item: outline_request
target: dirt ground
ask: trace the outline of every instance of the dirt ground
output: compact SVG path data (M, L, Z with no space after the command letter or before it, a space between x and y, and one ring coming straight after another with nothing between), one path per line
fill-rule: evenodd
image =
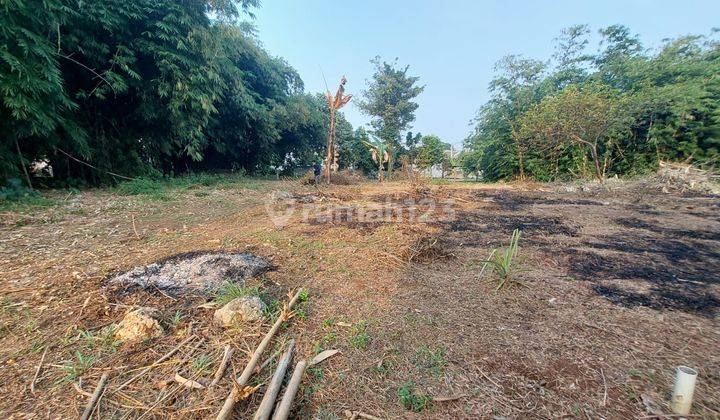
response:
M328 348L342 351L306 373L293 409L296 418L343 419L347 409L385 418L636 418L671 412L668 403L676 366L689 365L699 372L693 415L720 419L720 201L717 197L626 191L569 192L551 185L522 185L369 183L316 188L290 182L251 180L213 186L195 186L158 195L122 196L98 189L75 194L55 193L55 206L4 210L0 215L0 290L2 301L0 340L0 415L4 418L78 418L102 373L110 373L107 389L97 408L96 418L208 418L217 413L232 385L229 377L239 373L273 321L226 330L212 324L212 312L199 297L174 297L158 292L116 293L103 286L109 275L181 253L203 250L251 252L271 259L274 269L253 280L266 303L282 304L288 292L305 287L310 296L272 342L273 350L295 337L299 361ZM114 344L106 329L136 305L159 307L166 335L132 346ZM510 286L495 291L496 276L482 265L492 249L506 246L514 229L521 230L519 261ZM211 379L227 343L236 348L231 367L219 385L210 389L188 389L173 381L173 374ZM254 377L259 390L236 406L238 418L250 418L258 405L275 362ZM119 391L118 387L188 337L194 337L173 356Z

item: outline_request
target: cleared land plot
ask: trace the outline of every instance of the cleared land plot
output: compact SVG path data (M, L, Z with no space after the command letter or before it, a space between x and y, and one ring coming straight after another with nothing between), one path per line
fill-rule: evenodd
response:
M98 407L106 416L164 418L168 416L206 418L217 412L231 385L229 372L216 388L201 391L181 387L171 379L177 371L186 377L211 378L227 343L237 348L229 371L239 373L272 321L273 312L289 291L306 286L310 298L272 343L274 348L295 337L298 354L307 358L324 349L340 349L342 353L307 372L294 408L297 417L342 418L345 410L359 410L381 417L438 418L490 416L612 418L650 415L645 404L652 399L665 413L676 365L687 364L700 371L694 413L711 419L720 413L720 201L716 197L640 194L636 192L560 193L533 186L366 184L315 189L288 182L238 180L211 185L199 185L129 196L99 190L54 197L54 206L4 209L0 223L0 279L2 290L0 376L5 394L0 406L3 417L21 413L67 417L80 415L87 399L77 388L90 393L104 371L111 373L106 392ZM274 268L251 281L271 309L266 324L228 331L212 325L212 311L199 306L207 301L199 296L184 298L145 290L125 295L102 287L107 276L182 253L206 251L250 252L270 259ZM133 306L155 306L161 310L165 336L133 347L116 345L106 330ZM496 292L488 269L481 277L482 262L492 249L506 246L515 228L522 230L517 285ZM191 334L198 337L167 361L117 393L117 387ZM289 198L303 211L290 212L279 229L267 214L286 215L267 197L274 190L290 190ZM248 418L262 399L263 387L237 406L240 414ZM271 376L274 363L257 375L253 384L261 384ZM30 386L46 346L48 350L31 394Z

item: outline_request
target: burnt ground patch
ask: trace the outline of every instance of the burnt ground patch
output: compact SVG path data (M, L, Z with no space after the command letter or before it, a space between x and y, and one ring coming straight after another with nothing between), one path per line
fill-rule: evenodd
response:
M644 230L670 237L696 239L715 241L720 241L720 231L716 231L693 229L677 229L660 226L655 220L642 220L638 218L618 218L615 222L620 225L627 228L638 229Z
M529 206L537 205L558 206L604 206L602 202L593 200L576 198L562 198L560 197L548 198L546 194L524 192L520 193L512 191L503 190L489 191L478 191L473 194L475 198L483 200L492 200L499 206L501 210L513 212L525 209Z
M512 231L519 229L522 233L524 243L538 245L547 243L544 237L548 235L556 235L574 237L579 236L580 226L568 222L557 216L514 215L498 214L488 214L476 212L459 212L454 220L445 223L446 230L450 237L454 238L454 241L466 246L483 246L501 239L507 239Z
M720 254L717 248L701 242L659 237L651 233L627 232L594 239L584 244L582 248L567 249L569 274L576 278L594 283L593 290L600 295L618 304L629 307L639 306L686 311L712 317L720 311L720 300L712 293L711 286L720 283ZM637 282L648 286L642 291L637 290ZM603 282L614 283L609 285Z

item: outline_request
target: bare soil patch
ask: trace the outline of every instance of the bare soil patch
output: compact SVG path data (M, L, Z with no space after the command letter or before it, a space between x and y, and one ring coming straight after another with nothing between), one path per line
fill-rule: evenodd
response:
M14 222L0 225L0 282L3 294L0 337L0 376L6 396L0 404L2 417L79 417L89 393L105 371L110 374L106 392L98 407L103 417L138 418L209 418L218 411L232 384L230 377L243 369L252 351L272 323L278 307L292 289L307 288L310 298L272 341L273 352L294 337L299 358L309 358L323 350L338 349L342 352L306 373L292 413L297 418L343 419L345 410L359 410L384 418L559 418L624 418L649 416L643 400L653 399L666 413L676 365L687 364L700 371L693 414L716 419L720 410L720 314L720 226L718 197L611 190L558 192L542 186L457 184L437 186L394 183L322 187L265 181L248 189L244 183L179 191L160 201L141 196L123 197L100 191L89 191L51 208L32 209L7 215ZM270 310L264 322L230 330L214 326L205 293L182 295L141 288L130 294L108 292L107 277L158 262L176 261L200 251L220 254L247 253L263 257L274 270L242 273L246 286L256 289ZM140 305L159 308L165 336L134 346L117 346L107 339L107 328ZM522 231L517 279L524 284L495 292L490 274L479 272L491 249L506 246L513 228ZM266 205L273 190L284 190L309 212L295 211L281 227L268 216ZM215 389L189 389L172 380L175 374L201 382L211 379L227 344L236 348L229 370ZM258 406L275 361L252 379L259 391L238 404L237 416L248 419ZM120 385L188 338L193 338L172 357L118 392ZM30 386L45 348L47 352L31 393Z

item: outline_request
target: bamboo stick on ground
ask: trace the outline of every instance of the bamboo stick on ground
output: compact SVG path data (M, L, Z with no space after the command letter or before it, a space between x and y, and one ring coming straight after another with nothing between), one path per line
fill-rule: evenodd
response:
M215 375L213 380L209 386L209 387L213 387L221 380L234 351L234 350L230 345L226 345L223 357L221 362Z
M286 372L291 360L294 347L294 340L291 340L288 345L283 355L279 361L270 383L261 402L259 407L255 413L254 420L265 420L269 419L273 409L275 401L278 395L284 379Z
M255 369L262 354L269 344L274 335L280 327L291 315L290 311L300 297L301 291L298 291L291 299L287 306L283 311L256 349L241 375L236 380L231 391L227 397L220 412L219 412L215 420L228 420L231 416L235 404L243 395L243 391Z
M103 373L98 384L95 389L91 398L88 402L84 411L81 417L81 420L88 420L92 414L94 408L103 391L108 378L108 373Z
M288 418L293 401L298 389L307 364L306 360L302 360L297 363L291 378L287 386L283 397L272 418L272 420L285 420Z

